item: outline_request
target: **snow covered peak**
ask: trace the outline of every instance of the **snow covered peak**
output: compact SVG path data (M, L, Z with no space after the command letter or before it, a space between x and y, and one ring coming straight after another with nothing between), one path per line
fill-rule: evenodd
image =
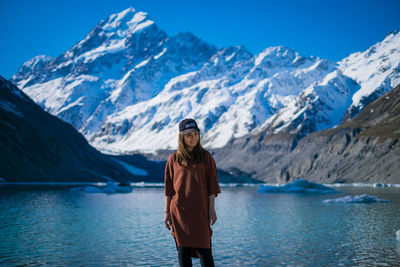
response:
M243 59L247 60L254 56L244 47L242 46L230 46L232 47L225 48L220 50L220 51L210 60L214 62L216 58L220 59L222 63L226 63L230 61L233 62L237 60L243 60Z
M115 33L118 37L123 38L130 34L132 34L145 28L155 23L147 18L147 13L143 12L136 12L134 8L129 8L119 13L111 15L108 19L101 24L101 28L110 36Z
M35 75L41 72L41 71L47 64L51 62L54 58L44 55L38 55L40 56L36 56L31 59L27 61L20 67L18 72L17 73L12 79L18 80L21 82L16 85L21 88L25 87L26 84L33 81L34 80L32 76L28 77L29 78L25 77L26 72L27 73L31 73ZM37 76L36 80L39 78Z
M227 71L231 72L236 70L242 66L244 62L248 61L253 57L251 53L245 48L240 46L233 47L223 48L217 51L213 57L203 66L202 72L207 72L207 76L219 76L223 75Z
M29 60L24 63L20 68L18 73L34 72L34 73L39 71L49 63L53 58L49 56L43 55L38 55L40 56L36 56Z
M145 48L142 43L155 46L160 40L166 38L166 34L158 28L152 20L148 19L147 13L143 12L136 12L134 8L129 8L119 13L114 14L99 22L96 26L85 38L64 54L64 59L72 59L75 61L91 62L107 54L115 54L119 53L126 54L126 53L133 54L137 53L137 49L143 51ZM116 62L120 60L120 58L116 58ZM155 44L150 41L154 40ZM157 35L159 37L152 38Z
M393 31L387 35L383 41L382 42L382 43L386 42L390 42L395 39L398 38L400 38L399 35L400 37L400 32L396 30Z
M355 115L366 105L396 86L400 83L400 33L397 31L393 31L381 42L377 43L364 52L356 52L339 62L339 68L343 73L345 75L355 80L361 85L361 89L353 95L353 103L350 108L349 112L351 117Z
M255 59L255 66L268 63L269 64L278 63L287 64L290 62L292 62L298 58L300 58L299 54L294 49L283 46L279 46L275 47L270 47L265 49L260 53L259 53Z
M276 47L272 47L265 49L260 53L254 57L253 62L253 66L247 78L250 79L261 79L269 77L278 73L290 72L297 69L299 70L302 69L308 72L314 69L321 72L329 72L335 67L335 63L325 60L318 58L312 57L304 57L299 55L294 49L282 46L278 46Z
M38 55L27 61L21 66L27 68L34 70L39 67L41 67L40 65L47 62L51 61L53 59L51 56L43 55Z
M304 136L311 132L333 127L341 122L346 110L351 103L351 96L359 89L359 85L353 80L343 75L340 71L336 69L327 75L319 81L312 84L305 89L297 96L290 99L286 105L275 114L265 121L264 124L254 130L253 134L264 132L273 133L284 132L295 133L301 136Z

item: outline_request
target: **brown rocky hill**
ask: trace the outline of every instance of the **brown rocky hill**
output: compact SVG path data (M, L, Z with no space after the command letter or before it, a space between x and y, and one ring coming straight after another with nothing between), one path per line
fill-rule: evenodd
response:
M46 112L15 86L0 76L0 177L7 182L94 182L111 180L120 181L126 180L135 181L141 181L140 177L133 175L121 166L89 145L85 138L71 126Z

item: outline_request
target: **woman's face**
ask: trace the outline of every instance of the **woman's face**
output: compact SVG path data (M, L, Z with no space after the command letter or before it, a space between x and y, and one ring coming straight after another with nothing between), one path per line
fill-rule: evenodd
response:
M188 150L188 151L192 151L196 146L199 141L199 132L197 131L193 132L187 134L184 134L184 142Z

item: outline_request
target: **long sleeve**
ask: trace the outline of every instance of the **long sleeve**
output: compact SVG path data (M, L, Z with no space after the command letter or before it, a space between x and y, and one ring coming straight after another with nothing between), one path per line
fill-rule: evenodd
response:
M217 196L217 194L221 193L220 188L218 182L218 175L215 161L212 156L211 153L207 152L208 156L207 164L208 162L207 170L208 168L207 179L207 183L208 195L213 195Z
M172 161L173 155L172 155L168 158L167 163L165 169L165 174L164 178L165 182L165 196L171 196L175 194L175 192L173 186L173 179L174 175L173 168L173 159Z

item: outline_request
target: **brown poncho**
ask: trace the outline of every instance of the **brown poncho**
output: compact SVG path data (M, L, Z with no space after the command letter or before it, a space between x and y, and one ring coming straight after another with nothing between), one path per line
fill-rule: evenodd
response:
M168 159L165 170L165 196L171 196L170 211L172 226L172 235L174 236L177 246L183 247L204 248L211 248L211 239L212 231L209 224L208 196L220 194L220 189L218 183L217 171L215 162L210 152L205 151L203 162L197 164L189 163L187 167L181 166L176 160L176 153L171 154Z

